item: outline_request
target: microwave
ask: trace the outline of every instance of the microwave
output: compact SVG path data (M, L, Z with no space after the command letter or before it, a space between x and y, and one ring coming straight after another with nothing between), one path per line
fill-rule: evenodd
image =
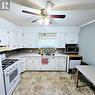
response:
M79 51L79 49L78 44L66 44L65 47L65 52L68 53L78 53Z

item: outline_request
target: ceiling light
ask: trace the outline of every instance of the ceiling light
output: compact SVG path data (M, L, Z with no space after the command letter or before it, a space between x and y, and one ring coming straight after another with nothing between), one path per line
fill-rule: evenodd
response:
M46 17L37 21L39 22L37 23L47 25L49 24L49 19L50 18Z
M37 23L42 24L43 23L43 19L41 19L37 21L39 22Z
M47 25L49 24L49 18L45 17L47 18L44 18L44 24Z

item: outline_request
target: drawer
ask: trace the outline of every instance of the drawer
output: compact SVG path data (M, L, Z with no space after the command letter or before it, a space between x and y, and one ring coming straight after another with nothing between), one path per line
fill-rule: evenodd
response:
M69 66L70 69L76 68L76 66L81 64L81 60L70 60L70 65L69 63L70 68Z
M82 57L69 57L69 60L82 60Z

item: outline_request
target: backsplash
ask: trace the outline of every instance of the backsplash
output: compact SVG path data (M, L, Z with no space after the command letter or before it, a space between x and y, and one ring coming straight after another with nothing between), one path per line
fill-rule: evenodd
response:
M5 56L8 57L14 55L18 53L39 53L40 55L40 49L36 48L31 48L33 49L18 49L10 51L3 52L7 55ZM52 53L64 53L64 48L57 49L53 48L43 48L43 53L49 52Z

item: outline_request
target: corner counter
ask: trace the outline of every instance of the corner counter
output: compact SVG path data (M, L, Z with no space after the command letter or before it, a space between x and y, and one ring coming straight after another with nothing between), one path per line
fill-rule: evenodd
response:
M67 57L67 70L65 70L69 73L73 72L72 71L72 69L75 69L77 65L81 65L82 57L82 56L74 54L68 54Z

